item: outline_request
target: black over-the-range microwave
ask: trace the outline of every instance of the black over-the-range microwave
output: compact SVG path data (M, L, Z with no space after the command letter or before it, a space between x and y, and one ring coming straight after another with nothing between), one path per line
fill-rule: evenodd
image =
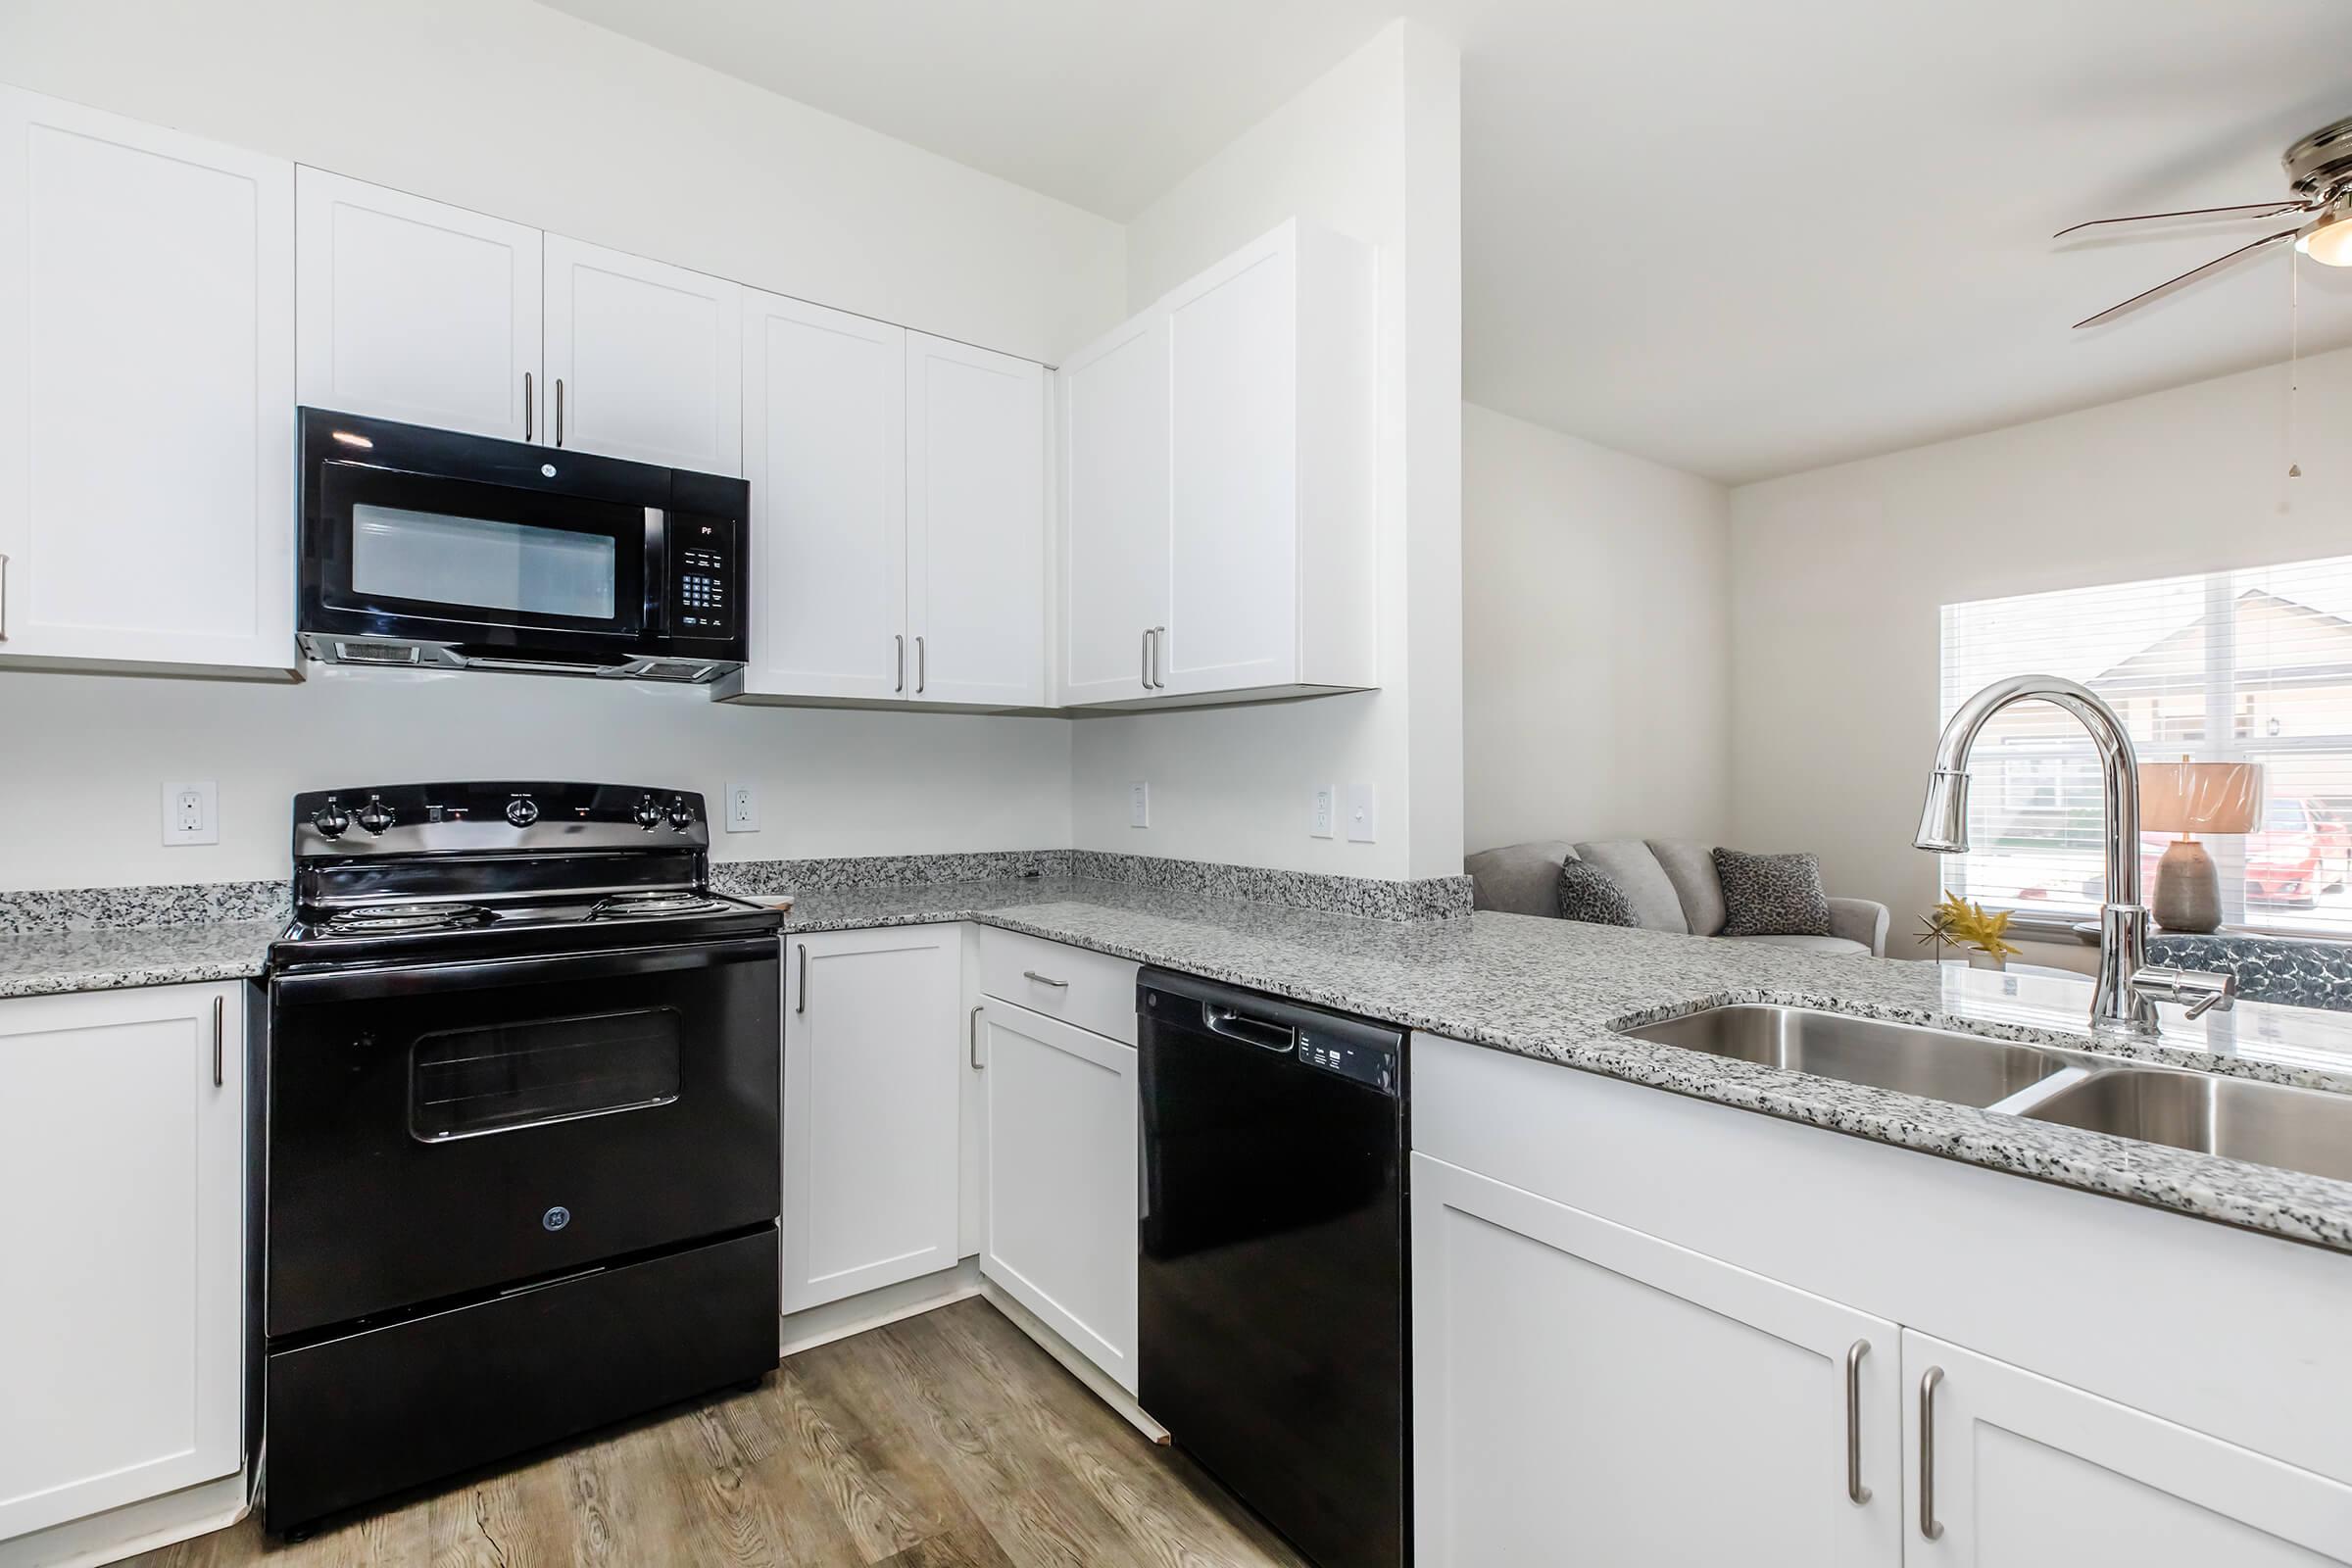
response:
M501 669L706 683L740 667L747 657L745 617L749 567L747 481L576 452L306 408L300 411L301 578L298 619L301 644L309 657L332 662Z

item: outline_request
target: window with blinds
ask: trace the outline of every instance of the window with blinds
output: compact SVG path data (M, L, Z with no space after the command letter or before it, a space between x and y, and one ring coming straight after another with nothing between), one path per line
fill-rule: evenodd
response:
M2089 685L2123 716L2141 760L2250 761L2264 763L2265 814L2254 833L2211 837L2227 924L2300 934L2352 936L2352 556L2278 565L2147 580L1941 607L1941 712L1944 717L1988 681L2028 671L2065 675ZM2024 703L2001 712L1984 729L1971 760L1970 853L1942 858L1944 888L2033 923L2062 924L2093 916L2104 896L2101 846L2102 786L2096 755L2080 723L2046 703ZM2145 833L2139 841L2144 900L2150 896L2157 858L2174 834Z

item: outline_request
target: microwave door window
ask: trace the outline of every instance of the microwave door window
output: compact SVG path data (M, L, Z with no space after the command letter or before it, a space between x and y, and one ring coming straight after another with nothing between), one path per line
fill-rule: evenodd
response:
M607 534L360 503L351 510L351 588L360 597L594 621L614 621L621 592L618 541Z

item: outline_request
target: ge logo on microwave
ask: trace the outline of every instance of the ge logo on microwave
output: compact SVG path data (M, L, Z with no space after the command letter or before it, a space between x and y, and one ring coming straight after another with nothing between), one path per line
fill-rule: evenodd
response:
M543 1228L552 1233L565 1228L570 1222L571 1217L569 1209L561 1205L548 1207L542 1217Z

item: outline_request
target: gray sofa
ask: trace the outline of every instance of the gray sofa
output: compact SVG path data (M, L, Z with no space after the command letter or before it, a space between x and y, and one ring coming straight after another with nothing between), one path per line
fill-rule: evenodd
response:
M1475 908L1558 917L1558 881L1564 861L1573 857L1592 863L1625 891L1642 928L1719 938L1726 922L1725 903L1709 847L1674 840L1569 843L1558 841L1536 841L1479 852L1465 858L1465 869L1473 879ZM1726 939L1819 953L1885 956L1889 920L1887 906L1868 900L1830 898L1831 935L1765 935Z

